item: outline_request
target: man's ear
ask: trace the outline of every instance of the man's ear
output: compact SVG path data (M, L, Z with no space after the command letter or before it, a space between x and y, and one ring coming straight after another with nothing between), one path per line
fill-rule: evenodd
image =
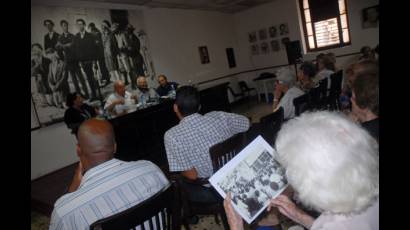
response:
M179 114L179 109L177 104L174 104L173 107L173 111L178 114Z
M115 142L114 144L114 153L116 153L117 148L117 144Z

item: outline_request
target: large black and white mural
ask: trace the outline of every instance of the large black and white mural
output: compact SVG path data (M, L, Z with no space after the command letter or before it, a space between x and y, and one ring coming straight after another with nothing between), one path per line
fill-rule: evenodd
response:
M67 93L76 92L81 94L89 104L98 107L108 96L113 90L113 82L119 79L124 81L130 90L136 87L136 76L144 75L149 79L153 79L155 75L149 51L149 45L143 25L142 11L136 10L119 10L84 8L76 8L41 6L32 6L31 17L31 92L38 118L42 126L62 121L66 107L65 102Z

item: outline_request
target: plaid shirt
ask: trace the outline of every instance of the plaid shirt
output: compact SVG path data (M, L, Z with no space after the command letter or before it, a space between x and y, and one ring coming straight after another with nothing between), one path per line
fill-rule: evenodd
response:
M169 165L169 169L171 172L184 171L195 168L198 173L198 177L203 178L210 177L213 173L213 169L209 151L210 147L229 138L235 134L242 132L247 131L249 127L249 120L244 116L236 114L216 111L201 115L196 113L183 118L178 125L172 128L165 133L164 140Z

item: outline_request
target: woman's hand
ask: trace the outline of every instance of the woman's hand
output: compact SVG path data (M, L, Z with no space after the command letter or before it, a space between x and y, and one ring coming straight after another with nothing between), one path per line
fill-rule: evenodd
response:
M228 193L224 201L224 207L227 217L230 228L230 230L243 230L243 221L241 217L234 209L231 203L231 198L230 193Z
M312 225L314 221L314 219L296 206L287 196L283 195L280 195L274 199L272 199L269 205L267 210L269 211L272 207L277 207L280 212L284 215L296 222L303 225L304 226L309 229Z

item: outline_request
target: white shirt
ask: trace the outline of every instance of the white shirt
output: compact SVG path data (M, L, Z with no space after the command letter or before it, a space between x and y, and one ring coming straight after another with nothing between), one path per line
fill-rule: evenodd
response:
M124 105L116 105L114 108L114 109L117 113L121 113L125 110L127 110L128 106L135 103L133 99L131 99L132 94L126 91L124 97L116 93L111 94L107 99L105 105L104 104L104 109L107 109L108 105L109 106L115 101L119 99L124 99L125 102Z
M297 87L294 86L289 89L281 99L277 107L277 108L282 107L284 111L284 119L289 119L294 117L295 115L295 108L293 102L294 99L304 94L305 94L302 90Z
M90 225L96 221L120 212L136 205L149 198L166 186L169 182L159 167L151 162L143 160L138 161L126 162L116 159L112 159L88 170L83 177L80 186L75 192L69 193L64 195L56 201L52 215L49 230L62 229L88 230Z
M346 215L322 214L315 220L310 230L379 230L379 202L377 199L371 206L361 213L357 214Z

